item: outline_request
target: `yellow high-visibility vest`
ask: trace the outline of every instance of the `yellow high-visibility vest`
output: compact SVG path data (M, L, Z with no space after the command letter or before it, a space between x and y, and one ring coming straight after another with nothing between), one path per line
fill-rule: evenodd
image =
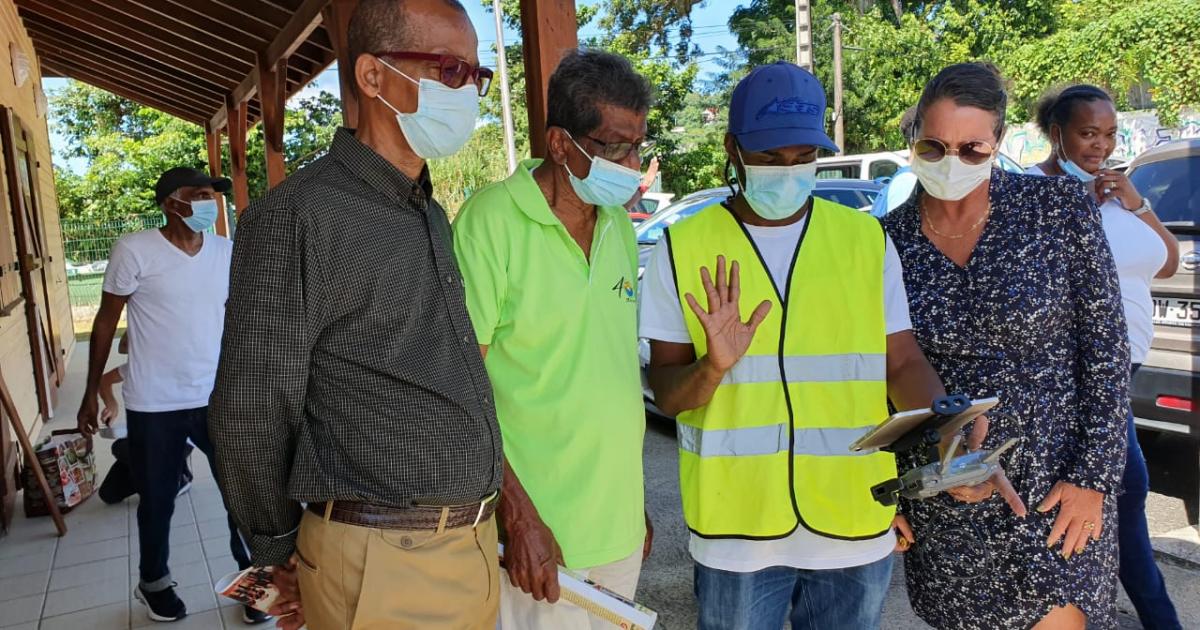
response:
M886 238L878 221L868 215L815 197L785 288L777 287L744 226L727 207L717 203L669 228L666 236L685 318L697 358L706 355L706 338L701 324L683 297L690 292L703 305L707 304L699 270L706 265L714 278L717 255L740 263L741 314L745 320L764 299L773 304L744 357L726 375L708 404L678 415L681 492L686 523L698 536L767 539L787 537L799 524L820 535L842 539L871 539L887 533L896 510L876 503L870 487L897 476L894 456L885 452L851 453L849 445L887 417L886 350L883 274Z

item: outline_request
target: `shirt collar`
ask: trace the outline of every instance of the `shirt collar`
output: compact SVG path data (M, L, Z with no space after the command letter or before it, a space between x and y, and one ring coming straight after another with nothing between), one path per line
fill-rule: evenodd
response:
M540 187L532 176L532 170L543 163L543 159L534 158L521 161L513 174L504 181L504 185L518 208L531 220L544 225L561 225L561 222L551 209ZM597 206L597 220L609 220L626 214L624 208L613 206Z
M425 207L427 201L431 199L433 190L427 164L415 182L375 151L360 141L355 135L355 130L341 126L335 133L329 154L340 162L365 182L382 193L407 206Z

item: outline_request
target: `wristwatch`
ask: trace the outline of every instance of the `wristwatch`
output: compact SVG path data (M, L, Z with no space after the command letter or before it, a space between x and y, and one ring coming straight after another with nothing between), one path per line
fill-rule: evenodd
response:
M1138 216L1144 215L1152 210L1152 206L1147 198L1143 196L1143 202L1141 206L1137 208L1129 210L1133 215Z

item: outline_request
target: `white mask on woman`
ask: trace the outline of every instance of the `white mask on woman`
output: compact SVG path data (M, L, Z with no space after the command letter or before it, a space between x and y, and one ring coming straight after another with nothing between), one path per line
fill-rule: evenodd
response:
M966 164L956 155L945 155L937 162L928 162L915 155L911 162L911 169L918 178L925 191L937 199L948 201L960 200L989 180L992 167L990 160L977 165Z

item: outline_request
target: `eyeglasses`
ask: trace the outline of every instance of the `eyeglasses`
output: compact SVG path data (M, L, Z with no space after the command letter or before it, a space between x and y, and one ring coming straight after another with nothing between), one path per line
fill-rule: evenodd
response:
M995 155L997 149L985 141L973 141L962 144L955 150L950 149L946 144L939 140L931 138L923 138L916 141L913 146L913 151L915 155L926 162L935 163L940 161L948 155L957 155L962 162L971 165L979 165L991 161Z
M449 87L457 89L465 85L470 81L477 86L480 97L486 96L494 75L493 70L480 66L476 66L458 57L451 55L401 51L375 52L376 57L389 57L397 59L403 59L434 62L438 65L440 73L440 82Z
M651 140L646 140L639 143L623 142L605 142L585 134L584 137L600 148L595 154L607 160L615 162L624 161L633 151L638 150L639 159L643 161L652 155L655 143Z

